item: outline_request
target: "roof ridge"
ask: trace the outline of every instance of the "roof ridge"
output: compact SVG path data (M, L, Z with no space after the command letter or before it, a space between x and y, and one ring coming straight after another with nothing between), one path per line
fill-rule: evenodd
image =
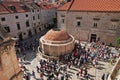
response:
M70 5L67 10L67 13L69 11L72 6L74 2L74 0L72 0Z

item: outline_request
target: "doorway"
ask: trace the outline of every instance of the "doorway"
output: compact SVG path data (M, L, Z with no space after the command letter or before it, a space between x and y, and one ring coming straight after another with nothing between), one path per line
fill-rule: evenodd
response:
M90 42L96 42L97 35L95 34L91 34Z
M37 34L37 30L35 28L34 30L35 34Z
M28 36L31 37L32 37L32 33L30 29L28 32Z

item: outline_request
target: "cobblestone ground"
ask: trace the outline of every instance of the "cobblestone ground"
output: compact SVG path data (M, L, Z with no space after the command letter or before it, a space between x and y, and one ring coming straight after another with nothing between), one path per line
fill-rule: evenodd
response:
M39 63L40 59L45 59L41 57L39 53L38 54L36 50L36 52L30 51L26 51L27 54L26 61L24 61L24 65L27 69L27 74L28 72L31 76L30 75L30 80L40 80L40 75L41 74L37 73L36 68L36 66L39 66ZM97 62L100 64L98 64L96 68L95 68L91 65L87 65L88 67L88 72L90 76L90 79L88 80L101 80L101 78L104 72L105 73L110 73L110 72L112 69L114 65L115 64L112 64L108 62L102 61L102 60ZM87 80L81 77L77 78L76 74L79 70L79 69L72 66L70 69L68 69L69 74L71 75L69 79L70 80ZM31 74L34 69L36 77L35 79ZM44 79L45 80L47 80L45 76ZM20 54L19 57L22 57Z

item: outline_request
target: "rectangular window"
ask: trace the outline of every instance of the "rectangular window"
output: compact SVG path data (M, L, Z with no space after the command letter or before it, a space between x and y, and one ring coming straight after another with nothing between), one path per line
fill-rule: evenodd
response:
M101 19L99 18L93 18L93 20L98 21Z
M77 21L78 20L82 19L82 17L76 17Z
M29 21L26 21L26 27L29 27L30 26Z
M79 27L81 26L81 23L82 17L76 17L76 26Z
M38 19L40 19L39 15L38 14Z
M9 26L5 27L4 27L7 32L10 32L10 30Z
M110 28L108 29L112 30L116 30L118 25L118 22L115 22L113 21Z
M31 11L34 12L34 10Z
M28 17L28 14L26 14L26 17Z
M33 20L35 20L35 16L33 16Z
M5 17L3 17L2 16L1 21L5 21Z
M65 17L65 15L61 15L61 17Z
M95 28L97 28L97 23L94 23L93 26Z
M77 21L77 26L80 26L81 22L80 24L80 21Z
M20 25L21 24L17 23L17 29L20 30L21 28L20 29Z
M16 19L18 19L18 16L15 16Z
M111 19L112 22L118 22L120 20L118 19Z
M62 19L62 23L64 23L64 19Z

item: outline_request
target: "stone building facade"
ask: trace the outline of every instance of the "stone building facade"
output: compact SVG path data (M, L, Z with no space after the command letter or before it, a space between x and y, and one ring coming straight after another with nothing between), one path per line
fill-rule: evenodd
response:
M18 61L16 55L15 48L14 45L15 47L15 42L12 38L7 35L6 36L6 32L5 34L4 31L1 27L0 25L0 80L22 80L22 70L21 72L20 68L18 64Z
M54 26L55 26L54 18L55 20L57 16L56 15L57 11L56 7L52 4L48 3L50 2L42 1L44 2L38 2L38 4L41 10L41 23L42 29L50 28Z
M68 33L71 33L75 38L76 39L84 41L95 41L99 40L105 42L107 44L111 44L116 45L116 40L120 35L120 12L119 8L117 9L116 9L119 4L117 1L114 2L111 0L113 3L113 4L117 4L115 5L117 6L111 5L113 7L110 7L111 9L110 11L109 7L106 8L103 8L99 6L104 6L104 3L107 2L106 5L107 6L110 4L109 1L105 0L101 3L101 2L102 1L98 2L98 6L97 3L95 6L96 1L95 0L89 1L90 0L85 1L79 0L71 0L71 2L66 3L66 4L59 8L57 12L58 22L58 27L64 29L66 29ZM83 6L78 6L78 5L82 5Z
M111 71L109 75L107 80L119 80L120 78L120 73L119 75L120 68L120 64L119 66L120 62L120 57L115 64L114 65L114 66Z
M17 39L22 40L28 37L33 33L32 31L33 25L32 27L31 13L29 8L25 5L19 2L9 2L5 1L7 2L2 2L1 1L0 6L2 9L0 11L0 24L5 26L2 26L7 30L10 35L12 35L12 37L19 38Z
M14 1L15 0L11 1L12 0L6 1L7 0L0 2L0 24L5 26L2 26L8 31L11 36L12 34L12 37L19 38L17 39L22 40L37 34L43 30L47 28L45 27L49 27L50 24L54 25L53 19L56 18L56 10L57 12L56 8L52 7L52 5L51 4L43 5L43 3L40 4L46 9L44 9L39 5L37 4L39 3L35 3L34 0L30 0L28 1L24 0Z

